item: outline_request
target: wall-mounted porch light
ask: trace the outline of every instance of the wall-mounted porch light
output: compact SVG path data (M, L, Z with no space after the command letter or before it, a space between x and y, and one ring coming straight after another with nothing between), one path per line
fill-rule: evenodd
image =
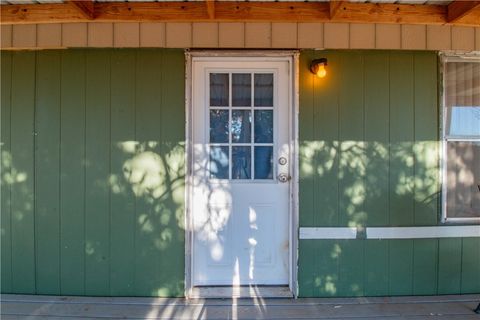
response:
M327 59L325 58L319 58L321 59L316 59L311 62L310 67L310 71L318 77L320 78L324 78L326 76L327 72L326 68L327 64Z

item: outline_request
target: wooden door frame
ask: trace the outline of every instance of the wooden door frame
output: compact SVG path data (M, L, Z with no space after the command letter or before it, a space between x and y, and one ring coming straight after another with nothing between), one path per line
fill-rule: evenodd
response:
M185 81L186 141L185 161L186 165L185 184L185 219L184 223L185 227L185 297L191 297L193 292L193 283L192 279L193 271L193 219L191 211L191 206L193 186L193 160L192 151L193 119L192 115L193 109L192 99L193 95L193 80L192 76L194 59L205 60L217 60L225 58L256 58L267 61L284 61L289 62L289 80L290 84L289 95L290 99L289 116L290 157L291 169L289 212L289 289L295 298L298 294L297 276L298 244L298 222L299 208L298 193L299 185L298 162L298 124L299 102L299 50L231 50L227 51L221 50L185 50Z

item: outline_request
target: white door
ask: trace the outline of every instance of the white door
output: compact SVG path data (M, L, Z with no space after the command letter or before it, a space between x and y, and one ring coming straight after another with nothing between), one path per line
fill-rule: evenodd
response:
M290 130L291 82L289 78L290 59L230 58L193 58L193 90L192 101L193 137L193 167L191 212L193 229L193 286L232 285L288 285L289 266L290 152Z

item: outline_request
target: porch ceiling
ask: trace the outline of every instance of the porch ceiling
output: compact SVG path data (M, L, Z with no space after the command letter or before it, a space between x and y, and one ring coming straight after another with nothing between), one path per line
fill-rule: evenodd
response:
M369 3L382 3L405 4L410 4L447 5L454 1L450 0L438 0L434 1L430 0L367 0L359 0L351 1L351 0L346 2ZM58 0L0 0L0 4L30 4L53 3L63 3L68 1ZM329 2L329 0L248 0L251 2ZM113 2L174 2L178 0L141 0L143 1L135 0L121 0ZM95 0L92 2L112 2L114 1L108 0ZM222 1L226 1L249 2L244 0L219 0ZM203 1L205 0L185 0L185 2Z
M236 1L232 0L220 1L211 0L165 1L149 0L145 1L129 0L122 1L100 0L89 1L85 0L70 1L58 0L1 0L1 24L62 23L86 21L109 22L171 21L188 22L218 22L239 21L262 22L266 21L281 22L322 22L367 23L461 25L480 26L480 1L440 0L362 0L344 1L310 0L306 1L300 0L279 1L267 0Z

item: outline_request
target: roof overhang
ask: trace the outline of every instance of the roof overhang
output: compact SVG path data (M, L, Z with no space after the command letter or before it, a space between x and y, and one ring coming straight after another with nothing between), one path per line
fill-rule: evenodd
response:
M40 3L21 3L13 1L1 5L1 24L57 23L80 22L142 22L146 21L205 22L317 22L381 23L400 24L466 25L473 26L480 26L480 1L437 1L432 4L430 0L420 4L417 1L413 3L391 3L396 1L361 2L339 1L312 1L308 2L290 1L221 1L208 0L202 1L160 1L132 2L116 1L112 2L82 1L57 1L51 4L48 0Z

